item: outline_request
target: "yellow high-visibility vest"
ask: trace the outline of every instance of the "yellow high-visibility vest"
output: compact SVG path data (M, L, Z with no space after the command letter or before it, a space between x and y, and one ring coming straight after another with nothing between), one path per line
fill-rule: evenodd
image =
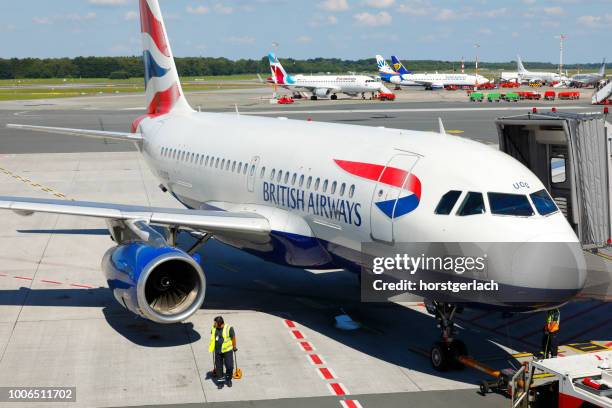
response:
M230 332L231 326L226 324L223 328L222 333L223 341L221 351L221 353L225 353L230 351L233 349L233 345L232 340L230 336ZM214 325L211 330L211 335L209 345L209 352L215 351L215 342L216 328Z
M554 310L547 312L547 318L546 323L545 330L550 333L554 333L558 331L559 329L560 318L560 314L558 310Z

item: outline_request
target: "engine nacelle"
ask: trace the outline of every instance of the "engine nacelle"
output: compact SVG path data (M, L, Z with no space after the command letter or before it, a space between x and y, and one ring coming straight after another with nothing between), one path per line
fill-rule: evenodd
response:
M390 83L395 84L399 84L401 83L401 79L399 75L393 75L395 76L390 76L389 81Z
M201 306L204 300L206 285L205 277L199 262L199 256L192 257L180 249L169 246L158 246L138 241L123 244L109 249L103 257L102 266L109 286L118 302L133 313L158 323L168 324L183 321L195 313Z
M329 95L330 93L330 89L320 88L318 88L314 90L314 95L316 95L318 97L325 97Z

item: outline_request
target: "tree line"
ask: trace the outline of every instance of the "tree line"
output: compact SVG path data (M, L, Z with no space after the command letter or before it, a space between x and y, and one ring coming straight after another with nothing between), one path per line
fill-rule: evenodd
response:
M36 58L8 59L0 59L0 79L39 78L109 78L113 79L143 77L144 71L141 57L132 56L130 57L88 57L40 59ZM252 59L231 60L226 58L194 57L175 58L178 71L181 76L210 76L260 73L266 75L270 72L267 57L258 60ZM289 58L280 60L288 73L312 73L329 72L336 73L359 72L374 72L376 68L375 58L352 60L346 60L335 58L315 58L303 60ZM407 60L403 62L408 69L416 71L461 71L461 61ZM516 62L490 62L480 63L480 68L490 70L516 70ZM532 62L524 62L528 69L538 69L557 70L557 65L552 63ZM564 65L568 69L598 69L599 63L582 64ZM474 61L465 62L465 67L468 71L474 69Z

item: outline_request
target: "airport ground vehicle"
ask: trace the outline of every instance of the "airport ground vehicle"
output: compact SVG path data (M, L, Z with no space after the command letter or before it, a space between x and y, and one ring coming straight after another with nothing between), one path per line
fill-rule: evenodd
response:
M379 92L375 97L381 101L391 101L395 100L396 96L395 94L391 93Z
M489 102L499 102L502 98L502 94L500 93L489 93L487 96L488 103Z
M484 99L484 94L480 92L473 92L469 94L470 101L475 102L482 102Z
M520 87L520 83L518 82L513 81L510 81L506 82L502 82L500 85L500 87L505 88L516 88Z
M610 200L612 173L612 159L605 113L579 114L555 112L540 113L503 117L496 120L501 150L516 158L533 171L544 184L555 202L577 234L584 248L588 249L606 246L610 242L612 227L611 223L612 211Z
M286 96L280 97L277 101L278 104L293 104L294 102L293 98Z
M534 91L519 91L517 93L522 101L524 99L531 100L537 100L541 99L542 95L538 92Z
M558 99L563 100L576 100L580 98L580 92L576 91L568 91L566 92L559 92L557 95Z
M545 91L544 95L544 99L546 100L550 100L554 101L556 99L556 95L555 91Z
M518 93L517 93L511 92L513 93L507 93L502 95L502 99L509 102L518 102L520 99L520 97Z

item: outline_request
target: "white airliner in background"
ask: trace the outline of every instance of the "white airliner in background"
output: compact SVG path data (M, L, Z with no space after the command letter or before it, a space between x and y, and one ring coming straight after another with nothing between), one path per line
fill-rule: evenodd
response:
M476 75L456 73L401 73L396 71L390 67L385 59L380 55L376 55L377 64L380 76L383 81L402 86L421 86L427 89L441 89L448 85L467 86L474 86L478 84L483 84L490 81L481 75ZM398 65L401 69L407 71L398 59Z
M470 306L501 310L533 311L566 303L584 286L585 268L578 239L538 178L514 158L477 142L438 133L194 111L184 97L157 0L139 0L144 50L147 113L134 121L131 133L59 128L28 125L7 125L27 130L134 142L164 189L184 205L185 209L157 208L106 203L0 196L0 207L25 215L47 212L105 219L114 242L101 263L109 286L118 302L135 314L159 323L175 323L188 318L203 305L207 282L196 252L175 246L178 232L188 232L203 242L211 237L276 263L310 268L340 266L355 271L372 266L366 260L381 254L377 248L392 249L403 242L509 242L521 244L520 252L505 251L490 257L485 281L495 280L512 301L503 301L494 292ZM435 300L444 293L431 292L431 309L442 329L443 338L432 347L431 358L435 369L447 369L454 353L466 347L452 336L453 319L459 305ZM559 259L531 252L527 242L568 242L572 249L561 254L562 266L558 266ZM515 266L526 260L537 260L541 268L535 273ZM537 300L520 302L527 294L538 294ZM363 243L376 243L371 249L361 249Z
M532 71L528 71L524 66L520 57L517 54L517 65L518 77L520 82L540 82L544 83L557 82L568 81L567 77L559 75L560 74L554 72Z
M366 75L311 75L309 76L300 74L294 75L288 75L273 52L268 55L272 76L272 80L277 84L287 89L298 91L306 91L312 94L310 99L315 100L321 97L329 97L333 100L337 99L337 93L343 93L354 97L360 95L364 97L366 92L374 94L378 92L385 93L391 92L378 80Z

